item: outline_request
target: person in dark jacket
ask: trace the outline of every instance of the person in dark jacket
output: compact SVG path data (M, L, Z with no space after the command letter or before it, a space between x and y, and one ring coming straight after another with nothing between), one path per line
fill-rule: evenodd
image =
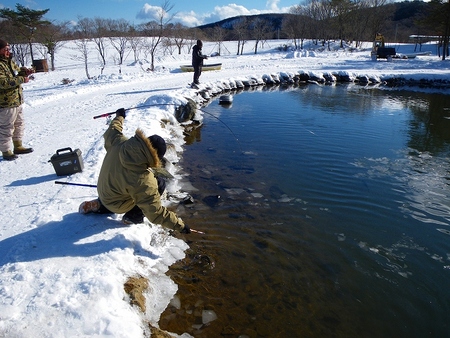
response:
M196 85L200 84L199 79L200 76L202 71L203 61L204 59L208 59L206 55L202 54L202 48L203 44L201 40L197 40L197 42L192 51L192 65L194 69L193 82L193 84L197 84Z
M104 134L106 154L100 171L97 185L98 199L81 203L78 211L83 214L90 213L124 213L122 220L124 224L135 224L142 223L145 215L150 222L158 224L172 230L177 230L183 233L190 233L190 228L173 212L161 205L160 191L164 190L165 184L158 183L157 174L161 167L161 159L164 155L166 148L165 141L160 137L156 135L147 138L141 129L137 129L134 137L128 138L122 134L125 110L122 108L116 111L116 117L112 120L108 129Z
M20 67L12 60L12 56L10 52L10 45L4 40L0 38L0 151L2 152L3 160L11 161L16 159L18 154L24 154L32 152L32 148L22 146L22 138L24 134L23 99L23 95L22 84L29 82L29 77L34 71L25 67Z

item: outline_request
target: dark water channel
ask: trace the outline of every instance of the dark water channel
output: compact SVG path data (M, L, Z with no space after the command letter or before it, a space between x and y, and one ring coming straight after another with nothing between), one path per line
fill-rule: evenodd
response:
M161 328L181 334L185 331L196 337L450 337L450 96L446 95L339 85L335 86L306 85L275 90L262 89L237 94L231 107L221 107L216 100L203 109L224 121L234 134L217 119L205 114L203 127L189 137L182 165L191 184L195 203L179 211L191 227L205 231L206 235L191 235L186 259L175 264L168 273L180 287L175 302L166 309L159 323ZM204 313L218 317L206 325L201 321Z

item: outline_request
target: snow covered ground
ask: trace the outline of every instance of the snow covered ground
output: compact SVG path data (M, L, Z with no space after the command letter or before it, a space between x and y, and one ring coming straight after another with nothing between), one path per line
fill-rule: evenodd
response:
M35 74L35 79L24 85L26 129L24 143L33 147L35 151L10 162L0 160L1 191L0 242L0 337L146 337L150 335L146 322L156 326L160 316L176 292L177 286L165 273L176 260L182 259L187 248L185 238L196 234L172 236L159 226L148 223L130 226L121 224L121 215L105 216L77 214L78 206L82 201L96 197L95 188L55 184L55 180L95 185L105 152L102 135L106 128L105 119L92 119L97 115L114 111L119 108L135 108L128 111L124 133L130 137L139 126L149 135L155 133L164 137L171 146L166 157L173 163L169 170L176 178L167 186L169 193L183 195L181 168L177 164L183 153L183 127L174 119L174 106L150 106L154 104L183 104L187 96L199 101L196 91L187 87L192 80L192 73L179 72L179 66L190 62L190 54L159 57L154 72L147 72L148 64L134 64L129 57L121 71L113 63L113 51L109 52L108 64L102 76L96 54L92 53L89 72L93 79L87 80L83 63L76 57L73 44L67 43L56 56L56 71ZM433 54L408 60L370 61L370 48L358 51L333 51L307 50L299 52L277 50L285 41L269 41L259 48L258 54L253 54L248 43L248 55L235 56L236 43L227 43L221 48L226 52L207 61L223 64L222 70L203 73L200 79L203 85L216 86L218 82L232 81L271 74L307 72L320 73L337 71L381 77L395 75L413 79L448 80L450 73L450 63L436 56L436 45L424 45L421 51L430 50ZM49 160L56 150L66 147L81 150L84 163L84 171L67 177L57 177ZM128 277L142 276L149 280L145 313L130 304L129 297L123 289ZM215 44L206 42L202 52L208 54L218 51ZM409 53L413 51L413 45L400 45L398 52Z

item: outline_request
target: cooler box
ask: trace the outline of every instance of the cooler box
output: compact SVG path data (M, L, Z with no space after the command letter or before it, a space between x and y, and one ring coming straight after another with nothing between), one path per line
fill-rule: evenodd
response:
M70 175L82 171L84 167L83 162L81 155L81 151L78 149L73 150L69 147L66 148L58 149L54 155L53 155L49 161L53 166L57 175L60 176Z

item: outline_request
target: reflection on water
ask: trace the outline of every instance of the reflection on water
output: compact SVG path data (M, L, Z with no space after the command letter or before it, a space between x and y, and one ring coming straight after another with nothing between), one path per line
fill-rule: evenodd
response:
M178 211L191 227L206 231L205 235L188 235L190 248L185 259L175 264L168 272L179 286L178 294L160 318L160 328L179 333L187 332L196 337L339 337L450 336L448 313L450 309L450 240L448 187L450 111L448 96L372 89L355 86L307 86L276 91L262 90L236 95L232 106L227 109L214 102L203 109L219 118L233 131L234 135L219 121L205 114L204 125L192 134L182 163L196 203L179 207Z

